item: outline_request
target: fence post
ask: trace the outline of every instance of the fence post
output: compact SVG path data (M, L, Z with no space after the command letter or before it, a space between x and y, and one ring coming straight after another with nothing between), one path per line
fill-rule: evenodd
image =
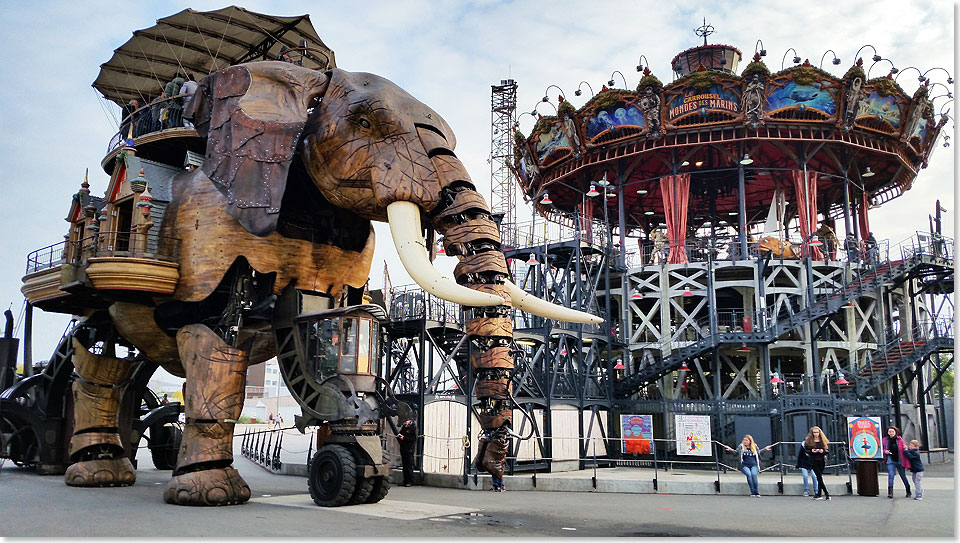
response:
M593 443L593 471L592 484L595 491L597 488L597 468L596 445L596 441L592 439Z
M656 492L658 489L658 468L657 453L656 440L655 436L651 435L651 444L653 452L654 477L653 482L653 487Z
M786 458L783 451L783 443L782 441L778 444L780 456L779 461L780 481L778 485L778 490L781 495L784 494L784 476L785 470L784 459ZM781 433L781 439L783 437Z
M717 444L713 441L712 447L715 464L717 479L715 483L715 489L718 494L720 493L720 484L721 486L720 476L719 457L717 453Z
M847 486L847 493L852 495L853 491L852 486L851 463L851 460L849 456L849 444L845 443L844 446L844 453L846 458L848 479Z

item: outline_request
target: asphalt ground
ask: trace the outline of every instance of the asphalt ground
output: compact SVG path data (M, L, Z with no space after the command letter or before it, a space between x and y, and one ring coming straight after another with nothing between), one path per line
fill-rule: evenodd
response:
M33 537L222 537L234 539L253 537L362 537L369 538L490 536L495 537L537 536L560 537L664 536L761 537L777 536L864 537L955 537L956 505L953 464L929 466L923 501L905 499L898 481L897 499L840 495L827 502L792 496L711 496L528 491L500 493L429 487L393 487L383 503L330 509L314 506L308 494L304 477L275 475L238 455L235 465L254 491L250 502L240 506L209 508L183 507L164 504L161 495L171 473L154 469L147 454L141 454L136 485L124 488L80 489L65 486L62 476L40 476L6 462L0 470L0 536L8 538Z

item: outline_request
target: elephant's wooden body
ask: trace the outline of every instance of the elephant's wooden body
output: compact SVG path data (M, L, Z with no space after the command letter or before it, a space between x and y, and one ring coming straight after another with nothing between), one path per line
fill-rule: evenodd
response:
M201 167L175 174L169 188L171 199L158 226L146 218L135 222L134 231L158 228L161 239L178 241L176 287L136 293L119 279L126 261L110 262L117 271L108 289L92 284L96 305L78 301L85 315L135 347L140 355L185 378L186 425L172 480L163 495L167 502L188 505L242 504L251 491L231 466L233 429L243 404L244 376L247 366L278 355L284 375L305 413L297 427L321 424L326 441L312 465L331 473L356 470L356 488L330 483L328 474L311 475L310 492L321 506L381 500L388 487L378 439L371 435L392 408L374 373L374 364L320 379L304 359L320 341L323 318L378 330L372 310L336 309L357 303L370 271L374 242L371 220L389 221L398 252L410 275L428 291L469 308L466 331L473 343L472 368L483 435L478 467L502 477L512 414L512 326L510 304L548 317L595 322L600 319L533 300L510 282L496 224L455 153L453 132L441 117L388 80L374 75L333 69L322 73L283 62L266 61L231 66L204 78L184 109L207 147ZM132 485L136 475L117 436L117 390L121 388L129 361L90 351L76 341L75 424L66 481L73 486ZM454 272L457 284L439 275L430 265L424 245L422 219L444 236L446 252L461 259ZM118 164L116 185L139 182L138 205L150 205L146 183L129 179L124 164ZM92 225L97 212L89 205L83 209ZM79 243L79 256L95 247ZM89 269L92 258L78 259Z

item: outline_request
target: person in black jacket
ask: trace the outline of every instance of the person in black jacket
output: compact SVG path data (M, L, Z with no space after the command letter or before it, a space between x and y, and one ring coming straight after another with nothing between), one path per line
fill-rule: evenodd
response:
M904 450L904 455L909 461L910 466L909 468L912 473L912 478L914 485L914 500L922 500L923 490L921 484L924 469L919 450L920 444L918 440L911 440L908 448Z
M803 442L803 446L810 458L813 471L817 478L818 488L814 499L818 500L822 500L821 491L825 496L825 500L831 500L830 496L823 479L823 472L825 467L829 444L829 440L823 433L820 427L813 426Z
M403 476L403 485L406 487L412 486L414 481L413 473L415 460L414 457L418 434L417 431L417 423L412 418L408 418L401 426L398 432L397 437L399 443L401 455Z
M811 458L802 443L797 449L797 462L796 467L801 470L803 481L803 485L804 489L803 496L806 497L810 496L808 481L808 476L812 481L814 494L819 494L819 483L813 471L813 467Z

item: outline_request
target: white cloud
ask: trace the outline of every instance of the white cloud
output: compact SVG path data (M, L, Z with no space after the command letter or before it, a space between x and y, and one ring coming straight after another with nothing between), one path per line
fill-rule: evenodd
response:
M639 77L634 68L641 53L664 82L671 80L669 62L677 52L699 43L692 31L705 17L718 31L710 40L737 46L748 60L758 39L763 40L768 66L775 71L788 47L817 65L826 49L833 49L844 61L836 68L825 61L825 69L849 67L858 48L868 42L899 67L954 67L953 7L951 3L874 1L790 4L761 1L711 3L709 7L682 7L666 2L385 2L268 2L264 0L245 3L249 10L286 15L309 13L322 39L335 51L340 68L374 72L391 79L442 114L457 133L458 153L482 191L489 194L490 86L509 76L519 81L518 110L529 111L550 84L559 85L576 106L589 97L573 98L573 92L583 79L597 91L615 69L621 71L632 89ZM101 104L90 86L103 62L135 31L181 9L168 3L60 2L33 4L4 3L0 9L0 45L10 53L0 67L0 127L0 188L0 227L4 260L0 266L0 299L13 305L15 315L22 300L19 291L26 253L61 240L67 228L62 219L88 167L94 192L103 191L108 177L98 166L116 126L101 107L116 111L114 104ZM955 159L952 148L936 150L928 169L921 172L913 190L891 204L872 212L870 220L878 237L898 241L916 229L924 229L936 198L953 203ZM35 315L35 358L47 358L63 329L64 318ZM379 246L371 273L373 285L379 285L383 259L388 260L395 285L407 280L392 252L388 231L377 227ZM198 10L220 9L223 2L203 1L191 5ZM916 87L915 72L899 78L909 93ZM452 271L453 259L446 258L440 267ZM949 221L955 217L955 204L947 204ZM874 67L874 75L889 66L884 62Z

